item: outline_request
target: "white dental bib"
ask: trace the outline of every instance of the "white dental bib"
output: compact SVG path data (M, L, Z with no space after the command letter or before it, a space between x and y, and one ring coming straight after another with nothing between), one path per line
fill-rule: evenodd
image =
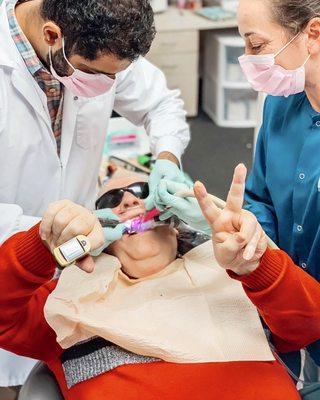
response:
M211 241L192 250L181 259L177 259L162 272L141 280L131 280L120 271L121 266L117 258L103 254L96 259L95 271L91 274L87 274L75 266L71 266L63 271L56 288L49 297L45 306L45 316L47 321L57 334L57 340L64 349L95 336L100 336L127 350L137 354L159 358L166 361L181 363L221 362L230 361L267 361L274 360L262 328L257 311L246 296L240 283L231 279L217 263L213 255L212 245Z

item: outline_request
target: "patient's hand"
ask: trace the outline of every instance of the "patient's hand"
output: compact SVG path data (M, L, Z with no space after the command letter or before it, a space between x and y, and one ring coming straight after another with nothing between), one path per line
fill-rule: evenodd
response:
M103 230L97 217L89 210L68 200L61 200L51 204L43 217L40 227L40 235L51 251L58 246L79 235L83 235L87 236L91 244L92 251L101 247L105 241ZM88 256L77 262L77 265L86 272L92 272L94 268L94 262L92 257Z
M267 241L266 236L255 216L248 211L242 209L244 200L245 182L247 170L243 164L236 166L233 179L227 199L226 206L223 210L218 209L208 194L203 184L198 181L195 185L194 190L198 201L204 215L211 227L213 244L215 255L218 262L223 268L231 270L240 275L244 275L253 271L258 267L260 260L267 248Z

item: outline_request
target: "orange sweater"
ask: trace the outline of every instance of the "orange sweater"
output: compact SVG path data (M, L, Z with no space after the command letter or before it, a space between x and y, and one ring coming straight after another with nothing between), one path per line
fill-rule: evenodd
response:
M35 358L46 362L57 378L65 399L89 400L151 400L155 399L168 400L211 400L215 399L234 400L295 400L300 398L291 380L282 366L275 362L233 362L198 364L178 364L163 362L143 364L125 365L91 379L77 384L68 391L60 359L62 350L56 341L55 334L44 319L43 308L49 293L56 287L56 281L50 280L55 270L55 263L50 253L43 245L38 235L38 225L28 232L18 234L11 238L0 247L0 347L18 354ZM230 273L234 278L241 280L246 292L274 333L278 349L282 351L296 350L320 338L320 285L295 265L291 261L283 252L268 250L265 255L258 269L250 275L241 278Z

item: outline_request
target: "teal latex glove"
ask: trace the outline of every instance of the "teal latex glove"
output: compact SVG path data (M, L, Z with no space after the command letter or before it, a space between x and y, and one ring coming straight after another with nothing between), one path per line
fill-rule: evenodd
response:
M162 180L159 185L155 195L155 201L162 212L165 208L170 207L167 213L163 214L160 218L163 220L168 219L170 216L175 215L180 219L195 229L211 235L211 230L202 212L197 200L194 198L182 198L175 196L175 193L189 188L188 185L168 180Z
M156 161L149 179L149 195L145 202L146 209L149 210L153 209L155 207L159 209L158 206L155 195L159 185L162 180L164 179L176 182L188 184L188 179L184 173L179 168L176 164L168 160L161 159Z
M123 235L125 227L125 225L121 223L114 228L102 228L103 230L104 235L105 239L105 243L100 248L90 252L90 255L95 256L97 256L101 254L109 245L115 241L120 239ZM99 210L95 210L94 213L98 218L103 218L107 219L118 220L119 222L119 219L117 215L113 213L111 209L103 209Z

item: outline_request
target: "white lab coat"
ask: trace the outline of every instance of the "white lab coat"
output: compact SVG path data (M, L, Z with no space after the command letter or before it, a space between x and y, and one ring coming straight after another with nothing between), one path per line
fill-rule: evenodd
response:
M137 125L144 125L150 137L150 149L156 155L163 151L169 151L180 158L190 139L189 129L185 119L185 112L177 91L170 91L167 87L165 78L161 71L142 57L125 71L118 75L112 91L98 97L89 99L74 97L70 91L65 90L62 131L61 153L59 158L57 154L56 142L52 131L46 96L28 71L10 35L6 11L6 2L15 0L5 0L0 8L0 243L16 232L27 229L37 223L51 202L66 198L89 208L93 207L97 192L97 180L108 123L113 109ZM1 362L8 355L0 352L0 385L17 385L18 375L7 369ZM31 367L27 364L28 372Z

